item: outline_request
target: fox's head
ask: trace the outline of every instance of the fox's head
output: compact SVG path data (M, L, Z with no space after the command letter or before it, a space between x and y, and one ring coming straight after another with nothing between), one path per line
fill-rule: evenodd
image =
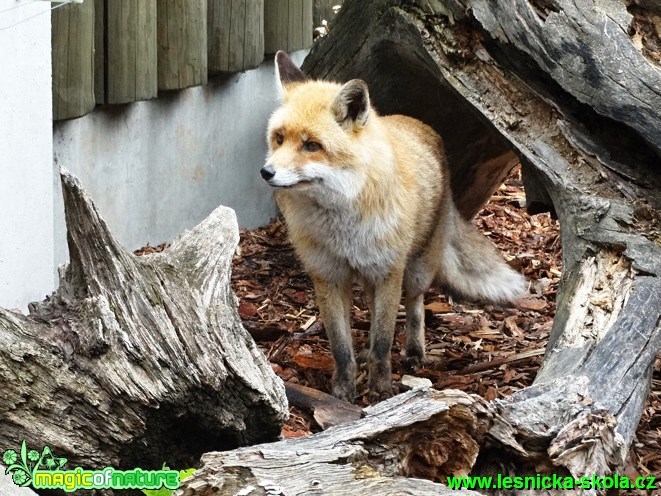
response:
M269 151L267 162L261 170L261 176L273 187L315 192L321 190L349 197L356 196L362 186L362 173L355 165L361 163L361 138L369 128L371 111L367 85L362 80L354 79L343 85L330 82L308 80L286 53L281 51L276 54L276 80L280 93L282 106L274 112L269 122L267 136Z

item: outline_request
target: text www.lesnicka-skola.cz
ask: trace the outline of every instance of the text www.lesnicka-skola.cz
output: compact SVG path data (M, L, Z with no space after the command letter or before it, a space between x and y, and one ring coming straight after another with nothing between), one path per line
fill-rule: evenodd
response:
M464 476L460 477L450 476L447 480L447 486L451 489L523 489L538 490L542 489L563 490L586 489L613 489L617 490L628 489L656 489L659 485L654 476L641 476L633 479L619 474L600 476L595 475L576 478L554 474L550 475L520 476L505 476L500 473L495 476Z

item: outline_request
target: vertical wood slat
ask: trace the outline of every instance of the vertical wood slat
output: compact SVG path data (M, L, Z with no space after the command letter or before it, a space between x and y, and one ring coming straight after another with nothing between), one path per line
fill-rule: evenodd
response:
M313 39L313 0L266 0L264 12L265 53L272 54L279 50L290 52L311 47Z
M264 59L264 0L208 0L207 12L208 34L208 60L210 73L242 71L257 67Z
M105 31L105 8L106 0L94 0L94 92L96 103L101 104L105 103L105 43L104 39Z
M158 90L157 79L156 0L95 0L95 94L97 103L119 104L155 98Z
M156 0L105 0L106 13L105 54L105 104L125 103L156 98L158 89L157 60L157 4Z
M51 20L52 24L52 60L53 82L53 120L61 120L79 117L91 111L95 107L94 88L94 3L89 0L80 4L69 4L53 11Z
M207 62L207 0L158 0L157 6L158 70L158 90L171 90L206 84L208 67Z

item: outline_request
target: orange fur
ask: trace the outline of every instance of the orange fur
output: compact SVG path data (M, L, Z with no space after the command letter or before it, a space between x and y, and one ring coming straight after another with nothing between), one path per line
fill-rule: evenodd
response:
M286 55L279 51L276 59L283 104L271 117L268 132L269 156L261 174L276 190L276 198L287 223L291 241L314 281L317 299L336 363L333 393L339 397L354 399L356 366L352 348L349 321L351 286L354 281L362 282L371 300L372 321L368 354L369 390L377 398L391 393L390 350L402 287L406 290L407 330L407 365L417 367L424 357L424 331L422 315L422 296L434 281L462 296L499 302L512 299L523 287L522 278L506 266L485 238L459 216L452 200L442 140L430 127L412 118L399 115L381 117L371 106L365 82L353 80L343 85L322 81L307 81Z

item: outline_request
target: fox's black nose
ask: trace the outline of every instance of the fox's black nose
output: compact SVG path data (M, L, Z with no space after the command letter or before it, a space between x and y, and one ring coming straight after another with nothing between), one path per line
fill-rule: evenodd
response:
M267 181L273 178L275 174L275 171L272 166L268 165L265 165L260 171L260 173L263 179Z

